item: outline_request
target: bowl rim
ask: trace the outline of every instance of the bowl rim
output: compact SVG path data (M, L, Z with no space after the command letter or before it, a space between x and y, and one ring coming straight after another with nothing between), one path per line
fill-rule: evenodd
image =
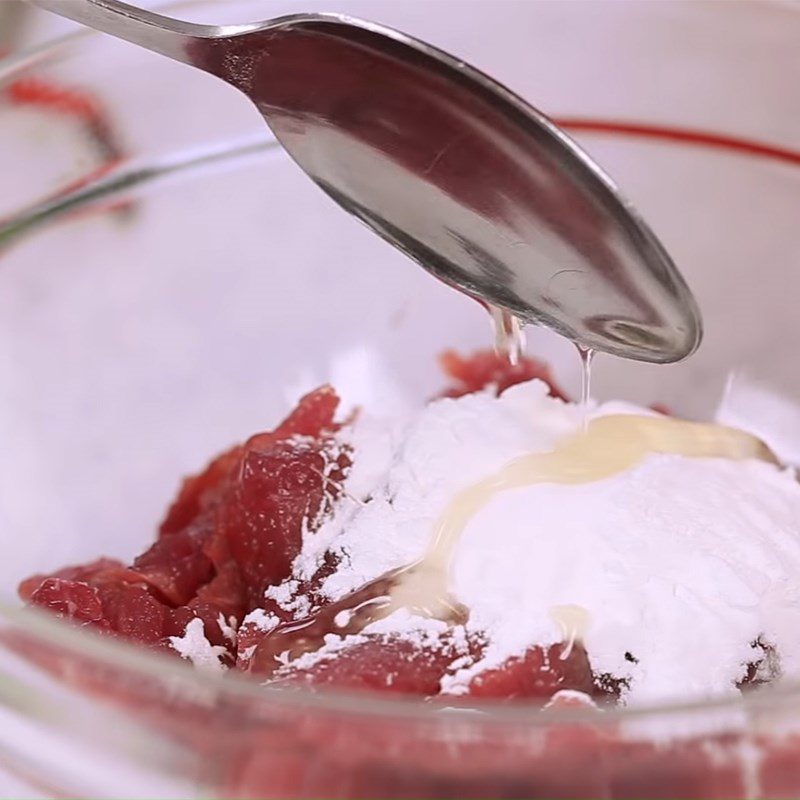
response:
M775 684L742 693L709 698L649 703L640 705L602 707L602 714L594 707L572 707L550 708L528 701L502 702L489 700L460 707L455 696L449 704L422 700L418 697L323 688L315 691L264 685L234 669L218 674L195 668L189 663L123 640L110 638L62 621L36 608L12 605L0 600L0 621L28 638L38 639L49 647L58 646L81 657L152 680L247 700L255 706L267 703L284 710L301 709L323 713L343 713L353 717L388 717L416 723L438 724L447 719L457 720L459 724L496 725L521 725L527 728L542 728L558 724L590 723L594 726L617 726L623 722L715 712L751 715L797 703L800 698L800 679L779 681ZM0 58L0 88L20 73L55 60L85 40L98 39L104 35L88 29L79 29ZM155 4L154 10L176 10L189 7L221 5L221 0L170 0ZM800 3L783 0L764 0L762 5L800 13Z
M458 696L437 698L432 702L415 696L365 691L321 688L313 691L299 687L277 687L261 683L234 668L221 673L196 668L187 662L122 639L112 638L61 620L46 612L32 607L16 607L0 601L0 635L10 626L14 636L51 648L56 647L77 658L119 671L127 677L133 675L149 681L187 690L189 696L220 697L247 701L254 709L267 705L284 711L303 710L325 714L335 713L357 718L389 718L421 724L440 724L450 719L462 726L471 722L482 727L500 725L544 728L559 724L590 724L595 727L617 727L621 724L657 718L661 720L695 714L722 714L726 720L732 713L747 718L796 704L800 696L800 681L781 682L736 695L681 701L657 702L632 706L572 706L548 707L540 702L483 700L467 704L459 702Z

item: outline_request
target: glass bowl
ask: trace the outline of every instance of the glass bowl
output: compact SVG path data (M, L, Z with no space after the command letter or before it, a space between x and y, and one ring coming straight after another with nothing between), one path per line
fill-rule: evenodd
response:
M181 475L197 470L214 452L276 422L305 387L378 360L406 396L422 401L441 386L435 355L446 348L473 349L490 343L483 311L433 280L332 205L274 145L257 112L226 86L205 75L107 37L81 33L0 64L0 442L0 579L0 755L7 768L48 792L79 797L756 797L796 797L800 791L800 687L793 684L703 703L595 712L577 708L535 710L523 704L445 709L410 700L268 689L230 674L221 679L18 608L14 586L25 576L104 554L127 559L145 546ZM790 3L460 2L397 3L340 0L336 10L393 25L450 50L489 72L563 123L607 169L656 230L694 288L704 313L706 336L700 353L681 365L654 367L598 358L593 377L594 394L662 404L699 418L714 411L731 371L792 397L800 395L800 373L792 369L800 241L796 228L800 181L799 12ZM219 2L183 4L175 14L202 22L248 21L311 8L292 2ZM580 362L572 347L543 330L529 334L529 351L550 360L560 381L578 391ZM366 386L353 399L378 401Z

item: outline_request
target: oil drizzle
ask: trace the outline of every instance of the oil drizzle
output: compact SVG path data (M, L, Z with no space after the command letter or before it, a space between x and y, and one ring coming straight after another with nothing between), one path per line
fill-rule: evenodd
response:
M589 405L591 398L591 375L592 363L595 352L592 348L588 348L575 344L581 360L581 384L580 407L582 415L582 428L585 433L588 425L588 419Z
M512 366L516 366L519 362L525 347L525 338L520 320L505 308L488 304L488 310L490 315L494 333L494 345L496 354L506 357Z
M561 630L562 642L566 643L559 656L562 661L568 659L576 643L582 643L591 623L591 614L583 606L572 604L553 606L549 612Z
M696 458L760 459L776 463L775 457L759 439L742 431L717 425L691 422L676 419L629 415L609 415L590 420L585 430L571 437L551 452L526 455L511 462L495 474L459 492L453 499L437 522L431 543L423 559L400 576L403 597L413 597L415 607L441 607L448 596L448 574L453 555L462 534L469 522L501 492L541 483L574 485L602 480L630 469L652 453L673 454Z

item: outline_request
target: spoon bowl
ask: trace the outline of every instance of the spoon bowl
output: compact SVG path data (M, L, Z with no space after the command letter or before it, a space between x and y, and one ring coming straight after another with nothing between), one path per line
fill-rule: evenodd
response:
M439 279L524 323L547 325L584 348L642 361L669 363L685 358L699 346L702 324L696 301L663 246L602 170L565 133L529 104L484 74L452 56L393 29L336 14L300 14L245 26L203 26L170 19L112 0L34 0L37 5L197 67L230 83L249 97L295 162L336 202Z

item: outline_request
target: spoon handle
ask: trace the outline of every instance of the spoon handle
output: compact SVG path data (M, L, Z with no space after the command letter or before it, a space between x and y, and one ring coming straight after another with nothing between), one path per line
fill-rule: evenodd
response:
M185 63L192 64L190 45L198 40L212 37L219 32L219 28L186 22L157 14L117 0L28 0L31 4L92 28L130 42Z

